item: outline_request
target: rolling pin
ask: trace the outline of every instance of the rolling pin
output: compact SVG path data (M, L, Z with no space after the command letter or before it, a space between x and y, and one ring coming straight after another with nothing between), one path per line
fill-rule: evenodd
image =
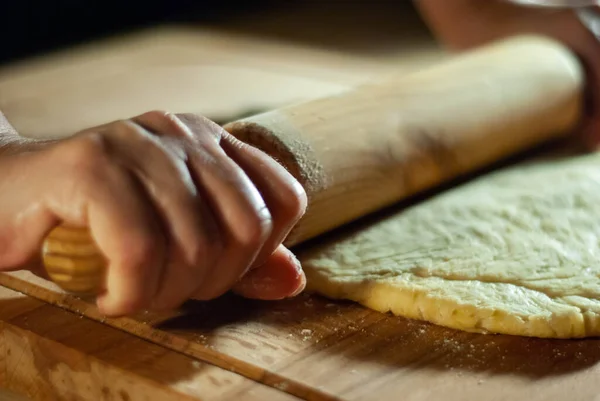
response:
M392 75L337 95L293 105L226 124L224 128L237 138L264 151L288 169L306 189L309 200L307 212L286 239L286 246L293 246L414 195L547 141L567 134L576 127L582 118L585 75L578 59L571 51L553 40L532 36L521 36L507 39L452 57L437 65L410 74ZM106 262L95 246L88 230L60 225L50 232L44 241L42 259L50 278L66 291L89 295L101 288Z

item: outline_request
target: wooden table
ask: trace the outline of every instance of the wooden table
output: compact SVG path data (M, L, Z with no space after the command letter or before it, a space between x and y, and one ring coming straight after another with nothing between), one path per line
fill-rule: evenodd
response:
M208 303L191 302L175 313L164 315L147 314L119 319L104 319L90 302L61 293L57 288L26 273L0 274L0 385L35 400L295 400L400 400L600 400L600 349L598 340L556 341L464 333L373 312L352 303L338 302L304 294L296 299L270 303L245 300L230 295ZM166 27L0 68L0 108L24 135L39 137L69 134L80 128L154 108L198 112L223 121L251 109L269 108L342 91L349 87L391 71L410 70L444 57L408 6L382 3L373 8L355 1L335 13L325 13L321 6L307 2L297 9L267 12L209 27Z

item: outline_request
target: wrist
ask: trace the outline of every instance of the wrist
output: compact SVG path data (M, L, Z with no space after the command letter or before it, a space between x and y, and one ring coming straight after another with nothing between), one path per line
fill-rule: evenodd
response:
M51 143L55 142L55 140L28 138L20 135L7 119L1 111L0 113L0 155L7 155L14 154L36 150Z
M49 145L56 142L56 140L53 140L28 138L20 136L15 136L17 137L12 137L6 140L4 138L0 139L0 156L14 155L19 154L40 150Z
M12 151L19 147L24 138L23 139L0 111L0 154L4 154Z

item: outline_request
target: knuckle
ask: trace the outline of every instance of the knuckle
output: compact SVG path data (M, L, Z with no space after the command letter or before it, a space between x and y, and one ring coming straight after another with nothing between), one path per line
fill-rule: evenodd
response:
M65 148L60 157L76 167L86 168L95 166L100 163L105 161L108 155L108 148L104 136L97 132L86 132L78 135L69 141L65 142Z
M166 139L170 147L183 148L184 142L188 142L192 137L188 128L184 122L173 112L161 110L155 110L142 114L137 118L151 134L148 139L152 139L153 144L156 145L162 140L156 141L159 138Z
M108 148L105 142L105 138L99 133L92 132L79 135L71 140L66 142L60 147L56 149L57 153L56 156L60 161L68 170L68 175L73 178L76 182L94 186L99 182L102 182L109 165L109 157Z
M234 244L244 248L252 248L259 247L262 245L273 230L273 223L271 215L268 209L265 207L258 211L258 213L248 215L236 225L232 233Z
M176 114L172 112L164 110L160 110L152 110L147 112L143 114L138 117L140 120L144 120L161 121L161 122L171 124L176 127L180 128L182 124Z
M122 140L132 138L141 138L145 137L145 133L143 128L131 120L119 120L114 123L110 132L111 136L118 140Z
M172 119L174 116L174 114L165 110L155 109L147 112L141 115L146 117L163 118Z
M306 192L302 186L298 182L294 182L282 191L282 195L283 210L285 210L286 218L293 221L298 221L305 214L308 204L308 197Z
M218 144L224 136L225 132L223 128L211 120L204 116L195 114L183 113L181 114L177 114L176 117L188 130L191 136L195 139L199 139L201 138L213 140Z

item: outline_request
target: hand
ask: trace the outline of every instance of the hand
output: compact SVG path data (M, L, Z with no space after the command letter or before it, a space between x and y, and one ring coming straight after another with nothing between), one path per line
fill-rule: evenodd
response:
M533 8L512 4L506 0L415 0L416 4L419 8L425 20L442 44L453 50L464 50L516 34L540 34L562 42L579 56L587 71L588 86L586 115L579 132L581 141L589 148L596 148L600 143L600 42L583 24L572 9L552 10L544 8Z
M110 315L130 314L144 309L161 310L175 308L189 298L205 300L215 298L232 289L242 296L263 299L279 299L297 294L304 288L305 277L294 255L282 245L283 240L305 211L307 200L302 187L283 167L262 152L238 141L217 125L204 118L192 115L177 115L154 111L127 120L114 122L85 130L62 140L9 146L0 159L0 270L16 270L35 265L44 236L58 223L87 227L109 263L105 288L97 300L101 312ZM0 130L4 127L5 137L16 137L4 119L0 117Z

